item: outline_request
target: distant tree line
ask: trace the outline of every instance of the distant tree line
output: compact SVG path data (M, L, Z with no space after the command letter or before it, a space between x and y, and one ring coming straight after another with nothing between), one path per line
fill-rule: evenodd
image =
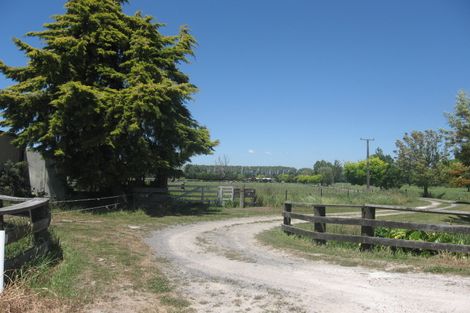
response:
M343 174L343 165L338 161L330 162L322 160L316 162L312 168L303 168L297 169L293 167L275 166L232 166L227 164L227 160L218 159L215 165L198 165L188 164L184 167L183 172L184 177L189 179L212 180L248 180L258 178L272 178L280 182L295 182L309 184L318 184L329 185L338 182L345 182L345 178Z
M184 177L189 179L212 180L245 180L250 178L263 177L270 177L275 178L281 175L290 175L294 174L298 171L293 167L273 166L234 166L226 164L228 162L216 162L216 165L198 165L188 164L183 168Z

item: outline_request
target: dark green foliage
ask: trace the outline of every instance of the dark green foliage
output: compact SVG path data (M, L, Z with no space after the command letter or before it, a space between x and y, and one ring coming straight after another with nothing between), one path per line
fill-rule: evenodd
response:
M188 61L187 56L192 56L195 40L183 26L177 36L164 36L159 31L161 24L153 23L152 18L140 15L128 16L122 12L121 1L109 0L69 0L66 5L66 14L54 16L55 21L44 25L46 30L27 34L41 39L45 48L34 48L21 40L15 39L15 45L29 57L29 64L24 67L10 67L0 62L0 71L18 84L0 91L0 109L4 110L4 119L0 124L9 128L9 132L17 135L16 144L33 148L55 161L61 173L80 187L90 190L109 190L140 181L147 174L155 175L160 186L166 184L166 178L194 155L210 153L217 143L211 140L207 129L199 125L192 117L185 104L198 89L189 81L189 77L178 69L179 64Z
M383 175L376 186L386 189L395 188L399 188L403 185L402 178L402 174L395 161L393 157L389 155L384 154L383 150L378 147L375 153L372 157L376 157L383 161L388 165Z
M333 167L320 167L318 170L318 175L321 176L321 183L322 185L326 185L328 186L334 183L334 178L335 180L334 174Z
M470 244L470 236L466 235L434 232L428 232L417 230L398 229L390 228L379 227L375 229L375 236L385 238L411 240L431 242L440 243L445 243L466 245Z
M341 182L345 182L344 170L342 165L340 161L336 160L332 163L324 160L320 160L315 162L314 167L313 165L314 174L322 176L322 181L320 182L324 185L329 185L335 183Z
M11 161L7 161L2 165L0 165L0 194L20 197L25 196L29 196L30 192L29 187L27 176L27 166L26 162L21 162L15 163Z

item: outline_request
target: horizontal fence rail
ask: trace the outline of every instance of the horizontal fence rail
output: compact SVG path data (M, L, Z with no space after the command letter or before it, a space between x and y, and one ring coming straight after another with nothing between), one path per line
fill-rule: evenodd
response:
M402 248L446 251L450 252L470 253L470 245L432 242L376 237L375 232L376 227L396 228L403 229L435 232L439 232L470 235L470 226L462 225L431 224L382 220L375 220L376 210L411 212L416 212L430 214L439 214L454 215L466 217L470 217L470 212L445 210L427 210L395 206L391 206L367 204L362 206L354 205L332 205L305 203L285 202L284 207L282 229L287 233L308 237L314 239L317 244L324 244L329 240L351 242L361 244L361 250L369 250L375 245L381 245ZM356 225L361 227L361 235L327 233L325 224ZM361 210L361 218L353 217L334 217L326 216L326 209L329 207L353 208ZM291 225L291 219L296 219L314 223L314 231L302 229ZM292 212L292 206L312 207L313 211L313 215L301 214Z

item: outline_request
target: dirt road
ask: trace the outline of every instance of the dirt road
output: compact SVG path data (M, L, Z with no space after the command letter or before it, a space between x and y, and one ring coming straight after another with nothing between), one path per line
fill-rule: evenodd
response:
M256 241L255 235L264 230L280 225L281 219L277 217L254 217L202 223L174 227L153 233L147 241L154 248L157 255L165 257L169 261L166 274L179 285L179 289L192 303L192 307L199 312L387 312L470 312L470 278L417 273L394 273L374 270L361 267L346 267L302 259L262 245Z

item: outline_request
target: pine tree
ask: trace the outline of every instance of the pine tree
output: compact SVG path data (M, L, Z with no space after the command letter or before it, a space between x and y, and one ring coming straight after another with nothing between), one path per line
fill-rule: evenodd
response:
M44 25L44 30L26 34L41 39L44 44L42 48L35 48L18 39L14 39L14 44L29 57L29 65L22 67L10 67L0 61L0 70L4 75L18 83L0 91L0 109L4 110L1 125L8 127L10 133L17 135L16 144L20 146L28 146L41 152L45 157L55 160L59 172L82 188L95 191L109 191L140 181L147 175L156 175L159 186L166 185L167 176L188 161L191 156L210 153L217 142L211 140L208 129L199 125L192 117L185 104L198 89L189 81L189 77L179 70L179 65L192 55L195 41L186 27L182 27L177 36L164 36L158 31L162 25L139 13L130 16L123 13L120 0L71 0L66 3L66 14L54 16L54 22Z

